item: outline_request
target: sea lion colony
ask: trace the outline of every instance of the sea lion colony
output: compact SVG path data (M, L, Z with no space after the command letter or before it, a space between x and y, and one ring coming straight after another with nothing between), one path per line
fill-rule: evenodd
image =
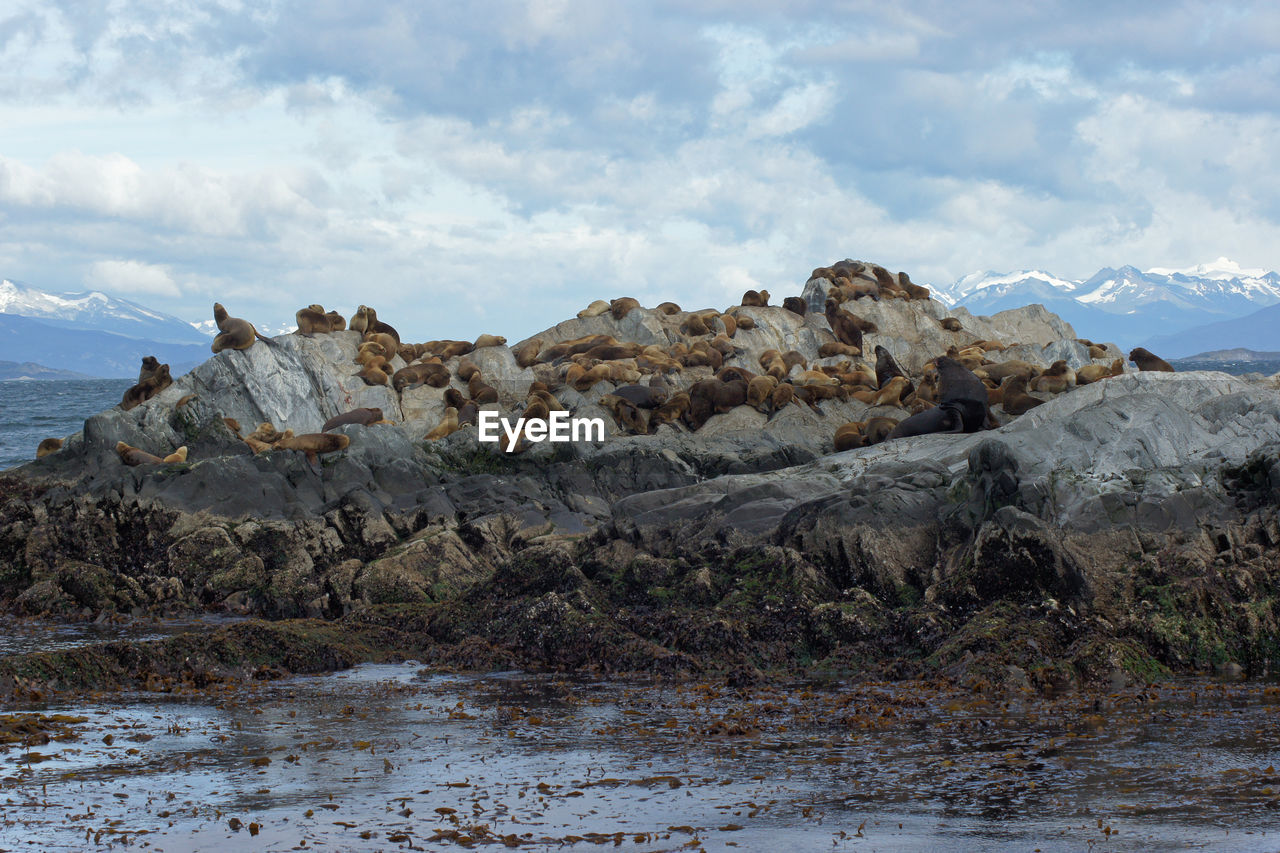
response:
M494 406L529 419L545 419L551 411L576 411L597 405L608 413L622 434L653 434L662 427L697 432L714 416L747 405L771 419L790 406L807 406L822 417L824 400L855 400L869 407L864 420L831 423L832 447L841 451L928 432L970 432L993 427L1075 387L1124 373L1123 359L1071 370L1063 360L1043 369L1024 361L992 359L1013 344L978 339L953 345L928 359L914 376L906 373L885 346L874 346L874 366L865 359L865 336L877 333L876 324L849 310L861 300L930 300L929 290L874 264L846 261L813 270L809 279L827 282L824 311L814 315L801 297L786 297L781 306L769 305L769 291L747 291L738 307L689 311L668 301L651 310L671 332L669 345L636 343L601 333L556 341L549 331L510 350L518 368L530 368L537 378L526 383L489 382L471 357L478 349L506 346L506 338L485 334L473 342L446 339L409 344L369 306L361 305L349 321L315 303L297 312L298 334L307 337L350 329L363 335L355 359L363 383L387 386L400 396L423 386L442 390L443 418L422 438L435 441L476 423L482 406ZM754 364L744 364L734 340L739 331L755 328L755 318L741 308L757 313L775 311L806 317L825 338L814 360L797 351L764 350ZM317 454L344 450L350 439L326 432L339 424L389 425L380 409L356 409L331 418L320 433L297 435L265 422L246 436L231 418L227 427L256 451L299 449L314 466ZM249 322L230 317L219 303L214 310L221 331L212 349L247 349L263 338ZM125 393L124 409L142 404L172 383L167 366L147 357L138 384ZM617 322L642 306L632 297L596 301L578 314L579 319L609 315ZM1166 362L1136 349L1142 369L1170 369ZM150 454L121 455L130 464L154 464ZM1094 359L1106 356L1107 349L1079 338ZM945 318L938 325L956 335L963 330L958 320Z

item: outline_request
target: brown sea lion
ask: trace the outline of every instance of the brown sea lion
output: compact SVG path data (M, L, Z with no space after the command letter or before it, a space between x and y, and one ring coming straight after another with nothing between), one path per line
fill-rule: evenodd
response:
M123 410L128 411L154 397L172 384L172 380L169 370L169 365L165 363L158 366L154 373L130 388L124 393L120 406Z
M639 301L631 297L622 297L611 300L609 310L612 317L616 320L620 320L633 310L641 308Z
M905 291L909 299L914 300L930 300L930 292L928 288L915 284L911 282L907 273L903 272L898 272L898 285Z
M1029 387L1033 390L1058 394L1066 391L1075 384L1075 372L1070 368L1065 360L1057 360L1039 376L1036 377L1029 382Z
M882 416L870 418L864 425L862 431L865 444L871 446L885 441L900 422L899 420Z
M390 376L393 372L386 358L379 356L368 360L357 374L367 386L385 386L390 384Z
M480 369L472 360L463 357L459 362L457 369L457 374L460 380L469 383L473 377L481 373Z
M277 449L301 451L305 454L307 461L314 466L318 463L317 454L336 452L347 448L350 443L350 438L344 434L324 433L309 433L280 439L274 445Z
M1076 380L1078 385L1085 385L1115 376L1122 375L1124 371L1124 360L1117 358L1109 365L1087 364L1076 370Z
M680 392L671 396L667 401L654 410L649 420L649 432L655 431L657 427L663 424L672 424L681 419L691 404L690 395L684 392Z
M60 450L63 445L63 439L57 438L46 438L41 441L38 446L36 452L36 458L38 459Z
M952 332L961 332L963 329L958 319L950 316L939 321L942 328L945 330Z
M1136 364L1141 372L1142 371L1176 372L1174 368L1166 361L1141 347L1136 347L1129 353L1128 359Z
M366 407L353 409L330 418L322 425L322 432L326 432L341 425L356 424L367 426L377 421L383 421L383 412L381 408L373 407Z
M215 303L213 311L215 322L220 332L215 338L211 346L212 352L216 354L228 349L245 350L252 346L255 340L260 340L271 346L278 346L275 342L257 332L256 328L246 320L229 316L222 303Z
M792 403L797 402L795 394L795 386L788 382L779 382L770 395L770 407L773 412L779 412L788 405Z
M863 334L859 325L854 319L853 315L838 306L835 300L828 298L825 303L825 314L832 331L839 342L861 349L863 344Z
M330 315L318 304L313 304L305 308L299 309L295 314L297 328L294 334L300 334L306 336L311 336L317 333L328 333L333 331Z
M655 310L665 315L674 315L682 312L682 310L678 304L670 301L666 301L661 303L655 307Z
M861 356L861 348L838 342L825 342L820 346L818 354L820 358L827 358L837 356Z
M848 422L837 428L833 438L834 451L839 452L864 446L864 441L861 431L863 422Z
M710 332L703 317L698 314L691 314L684 322L680 328L681 333L692 337L708 335Z
M873 398L872 406L900 406L902 397L906 394L906 390L910 384L909 380L904 376L894 376L878 390Z
M443 419L436 427L426 434L425 440L434 441L441 439L451 434L460 428L459 421L459 410L452 406L445 408Z
M330 310L326 315L329 321L330 331L335 332L343 331L347 329L347 321L338 311Z
M474 343L473 349L497 346L505 346L507 341L505 337L499 335L485 334L481 334Z
M649 428L645 417L639 408L629 400L616 394L606 394L599 397L598 404L610 412L620 430L633 434L647 434Z
M174 408L178 409L183 407L192 401L198 398L199 394L192 393L183 396L176 402Z
M118 441L115 450L125 464L132 466L136 466L144 464L168 464L185 462L187 458L187 450L186 446L181 447L176 451L163 458L129 445L122 441Z
M745 307L767 307L770 296L769 292L766 290L757 291L753 290L749 290L744 293L740 304Z
M750 330L756 328L755 320L750 316L746 314L739 314L734 316L738 330Z
M518 346L513 352L514 357L518 366L522 368L530 367L537 363L537 357L541 349L542 343L541 338L534 338Z
M789 296L784 298L782 308L802 317L808 312L808 302L799 296Z
M1027 393L1027 379L1020 375L1010 375L1002 385L1002 396L1001 405L1006 414L1017 416L1021 415L1033 408L1042 405L1044 401L1034 397Z
M599 316L609 312L610 308L609 302L601 299L592 302L587 308L583 309L577 313L577 317L582 318L589 318Z
M390 325L379 320L375 309L365 305L360 305L348 324L348 328L360 332L363 336L372 333L384 333L393 337L398 345L401 341L400 334Z

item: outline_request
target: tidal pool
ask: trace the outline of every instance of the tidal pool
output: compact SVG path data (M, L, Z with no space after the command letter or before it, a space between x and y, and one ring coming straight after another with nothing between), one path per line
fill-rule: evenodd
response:
M981 697L930 686L831 683L731 688L722 682L652 683L521 674L445 675L410 664L362 666L336 674L233 685L184 694L133 693L32 705L7 711L70 715L61 739L12 744L0 756L0 850L428 850L509 847L533 850L921 850L1280 850L1280 690L1270 686L1193 681L1105 695Z

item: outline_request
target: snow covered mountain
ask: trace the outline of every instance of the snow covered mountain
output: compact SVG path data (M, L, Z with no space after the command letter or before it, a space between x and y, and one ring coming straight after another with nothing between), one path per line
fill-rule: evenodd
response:
M1103 269L1088 279L1073 282L1036 269L1010 273L980 272L963 277L952 285L935 288L935 294L948 305L961 305L980 315L1037 302L1071 322L1080 336L1135 346L1150 338L1217 321L1234 319L1280 303L1280 274L1259 269L1245 269L1223 257L1214 262L1186 269L1154 268L1142 271L1132 266Z
M152 310L133 302L96 291L65 294L47 292L18 282L0 279L0 313L31 318L49 326L71 329L102 331L129 338L176 344L208 344L210 337L181 319Z

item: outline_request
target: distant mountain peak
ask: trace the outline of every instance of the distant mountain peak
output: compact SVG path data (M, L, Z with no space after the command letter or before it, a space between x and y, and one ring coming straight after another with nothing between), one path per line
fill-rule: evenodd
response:
M128 300L96 290L73 293L60 293L45 291L20 282L3 279L0 283L0 314L28 317L59 327L102 331L128 338L143 339L173 343L197 343L207 340L180 318L158 312Z
M1207 278L1218 280L1237 278L1259 278L1268 274L1267 270L1252 268L1243 268L1236 262L1224 257L1220 257L1216 260L1206 264L1200 264L1193 267L1179 269L1154 267L1145 271L1149 274L1164 276L1170 276L1179 275L1188 277Z

